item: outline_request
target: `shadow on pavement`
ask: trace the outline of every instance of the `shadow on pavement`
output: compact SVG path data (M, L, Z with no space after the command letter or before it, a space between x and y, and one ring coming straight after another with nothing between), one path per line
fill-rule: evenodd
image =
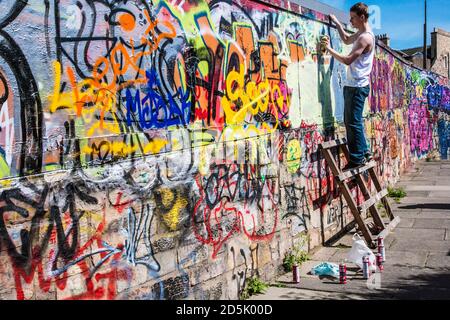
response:
M388 298L402 300L410 299L419 300L429 300L433 299L446 300L450 300L450 269L442 269L440 272L431 274L423 274L405 277L400 277L401 284L395 286L387 284L387 289L376 290L377 293L375 299L378 297Z
M422 209L441 210L450 210L450 203L427 203L423 204L420 204L410 205L398 207L400 209L412 209L410 210L417 209Z
M356 300L450 300L450 268L432 269L429 270L433 273L402 276L388 282L381 280L380 284L381 288L375 289L373 286L371 289L363 287L343 289L347 292L337 291L330 287L330 290L314 290L303 288L300 292L293 288L288 288L285 293L280 296L281 299L296 300ZM336 284L336 281L329 284ZM360 281L366 281L361 278Z

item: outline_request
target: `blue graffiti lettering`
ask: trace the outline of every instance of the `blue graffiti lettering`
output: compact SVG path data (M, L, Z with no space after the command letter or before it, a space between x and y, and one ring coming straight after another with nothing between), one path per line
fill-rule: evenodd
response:
M127 125L131 126L134 121L133 114L137 113L140 125L142 129L159 128L166 128L175 125L188 125L191 117L191 106L189 100L189 93L184 91L179 87L175 97L169 94L166 99L160 93L161 85L155 70L146 71L147 83L147 87L143 89L145 95L141 98L141 91L137 88L134 97L131 90L127 87L126 94L127 120Z

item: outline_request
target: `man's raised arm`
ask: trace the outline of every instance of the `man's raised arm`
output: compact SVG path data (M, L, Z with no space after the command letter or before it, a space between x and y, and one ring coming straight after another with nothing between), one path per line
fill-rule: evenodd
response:
M330 42L328 38L326 38L322 40L328 51L332 56L342 63L346 65L349 65L353 63L365 50L370 44L370 36L368 35L364 35L359 38L350 54L346 56L341 54L334 50L330 47Z
M356 33L351 35L346 32L343 27L339 20L335 17L337 16L331 14L330 16L330 20L335 23L340 36L343 42L347 45L352 44L356 39Z

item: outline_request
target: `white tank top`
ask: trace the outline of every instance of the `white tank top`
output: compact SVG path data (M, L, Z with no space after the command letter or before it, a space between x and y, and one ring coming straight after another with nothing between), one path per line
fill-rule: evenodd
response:
M370 85L370 74L372 70L375 51L376 45L375 36L373 32L366 32L372 35L373 43L372 50L366 53L361 54L353 63L349 66L347 74L347 80L346 82L347 86L356 87L364 87ZM353 49L356 44L356 40L353 46ZM364 34L363 32L360 36Z

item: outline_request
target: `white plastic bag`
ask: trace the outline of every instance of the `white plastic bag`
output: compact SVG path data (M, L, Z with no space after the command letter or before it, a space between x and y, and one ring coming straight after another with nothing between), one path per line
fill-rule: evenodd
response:
M351 249L347 256L347 260L355 264L361 268L363 268L363 263L362 259L365 255L369 256L370 271L376 271L376 258L374 254L368 247L364 241L359 235L360 234L355 233L353 237L353 244ZM356 239L356 235L357 237L359 239Z

